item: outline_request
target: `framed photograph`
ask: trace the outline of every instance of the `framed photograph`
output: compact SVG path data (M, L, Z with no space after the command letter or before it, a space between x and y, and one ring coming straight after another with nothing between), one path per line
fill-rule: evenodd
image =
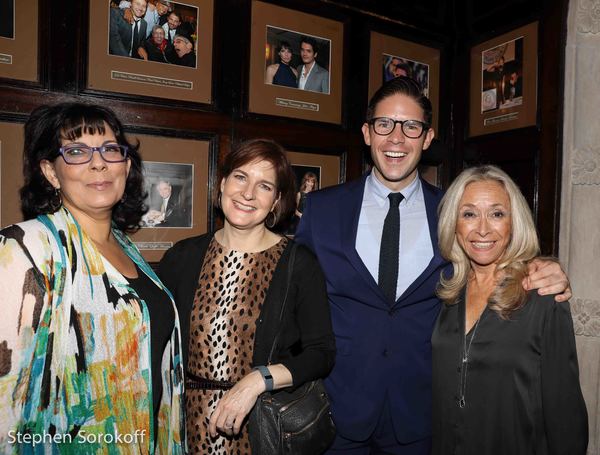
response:
M140 142L140 151L144 160L144 176L149 210L142 220L142 228L131 237L147 261L152 262L159 261L166 250L179 240L207 232L210 226L211 208L209 190L209 182L215 170L211 166L211 141L144 135L135 135Z
M343 61L343 23L258 1L252 1L252 19L248 110L255 113L274 115L341 124L342 69Z
M194 184L194 164L144 161L145 190L147 194L146 204L150 210L142 217L142 228L192 228Z
M471 53L470 111L469 136L475 136L529 126L536 124L537 97L537 46L538 24L535 22L480 44L472 48Z
M370 35L369 90L369 99L383 83L402 75L412 77L420 84L423 92L432 102L433 110L433 128L437 131L439 111L440 50L432 48L391 36L372 31Z
M90 2L88 72L87 89L122 93L128 95L139 95L211 104L212 77L213 0L184 0L180 1L152 0L139 0L123 1L99 0Z
M23 124L19 123L0 122L0 227L4 227L14 223L23 221L20 205L20 201L19 190L23 184L22 169L22 157L24 140L23 133Z
M39 82L38 59L38 0L0 0L0 78L5 78L33 82Z
M296 199L296 209L290 225L285 235L293 236L302 213L306 197L308 193L330 186L336 185L345 181L345 170L346 154L336 155L331 155L286 151L296 177L296 186L297 190Z

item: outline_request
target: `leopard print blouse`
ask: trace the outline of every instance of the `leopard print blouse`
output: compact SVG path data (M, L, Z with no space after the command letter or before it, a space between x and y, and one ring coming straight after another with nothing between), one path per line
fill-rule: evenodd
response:
M188 364L188 371L195 376L218 381L237 382L251 370L256 322L270 285L274 270L288 242L287 238L283 238L275 245L264 251L253 253L243 253L225 247L212 238L201 271L190 317L190 334ZM208 434L208 422L225 390L188 389L186 393L187 431L190 454L202 454L245 455L251 453L246 424L238 436L231 437L220 435L214 439Z

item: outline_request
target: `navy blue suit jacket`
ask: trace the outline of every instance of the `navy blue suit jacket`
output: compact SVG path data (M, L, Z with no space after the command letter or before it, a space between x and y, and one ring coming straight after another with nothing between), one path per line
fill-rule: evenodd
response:
M339 434L348 439L363 440L371 435L381 414L385 400L389 401L396 435L400 442L406 443L429 437L431 433L431 335L440 307L435 291L441 272L448 264L439 254L437 235L437 207L442 196L442 191L422 180L428 223L434 254L428 266L391 307L356 251L355 244L366 176L355 181L309 194L296 235L295 240L308 246L316 255L325 274L337 349L335 366L325 383L332 402L332 410Z

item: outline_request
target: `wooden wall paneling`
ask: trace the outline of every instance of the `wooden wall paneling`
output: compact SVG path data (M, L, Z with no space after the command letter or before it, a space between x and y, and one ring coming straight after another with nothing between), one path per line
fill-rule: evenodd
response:
M540 153L537 166L538 180L537 193L538 197L536 213L542 251L558 257L562 159L562 132L564 105L564 80L566 29L566 22L568 11L568 0L556 0L551 2L544 2L542 12L540 26L540 54L538 99L540 104L539 121L541 126L539 139L540 143Z
M464 163L471 164L483 159L503 165L531 169L531 165L515 164L521 161L533 164L533 173L516 177L522 180L539 224L546 227L541 234L544 252L555 251L558 228L557 211L559 183L556 176L560 163L560 76L562 69L561 45L565 40L555 30L564 28L564 0L550 2L514 0L489 5L473 0L434 1L415 4L385 0L378 2L363 0L264 0L277 5L344 21L344 53L343 125L334 125L257 115L247 113L250 23L251 0L215 0L213 56L212 105L85 90L88 39L89 1L48 2L40 0L40 82L29 84L0 79L0 115L22 123L31 111L40 104L82 99L112 107L130 130L139 128L177 136L213 134L217 144L216 167L235 142L250 137L272 137L289 147L308 150L346 151L346 179L354 179L362 173L369 158L368 148L364 146L360 130L367 102L369 33L372 29L441 49L440 122L436 135L440 147L434 154L443 160L441 181L444 187L462 168ZM540 20L540 50L539 127L482 137L477 140L466 139L469 54L470 46L534 20ZM513 153L526 149L526 155L519 156Z
M513 0L487 7L474 0L466 0L455 3L463 6L466 15L456 14L455 28L458 32L454 57L454 85L456 92L453 97L451 124L456 132L453 143L456 153L454 165L457 174L463 166L485 162L497 164L506 169L520 186L532 209L539 233L542 251L545 255L557 253L560 179L560 162L562 103L562 83L564 36L566 20L566 0L559 0L550 2ZM469 64L467 56L471 46L507 32L535 19L539 21L537 126L481 136L476 138L467 138L468 113L463 103L467 96L464 91L467 85Z

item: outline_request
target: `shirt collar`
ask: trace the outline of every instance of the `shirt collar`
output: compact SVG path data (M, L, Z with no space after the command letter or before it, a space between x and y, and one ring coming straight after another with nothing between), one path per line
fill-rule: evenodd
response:
M372 195L374 200L382 207L387 203L388 195L393 192L381 182L375 175L373 169L366 180L367 191ZM416 196L421 185L420 179L417 172L415 179L406 187L400 191L404 197L404 200L400 203L407 205L412 203Z

